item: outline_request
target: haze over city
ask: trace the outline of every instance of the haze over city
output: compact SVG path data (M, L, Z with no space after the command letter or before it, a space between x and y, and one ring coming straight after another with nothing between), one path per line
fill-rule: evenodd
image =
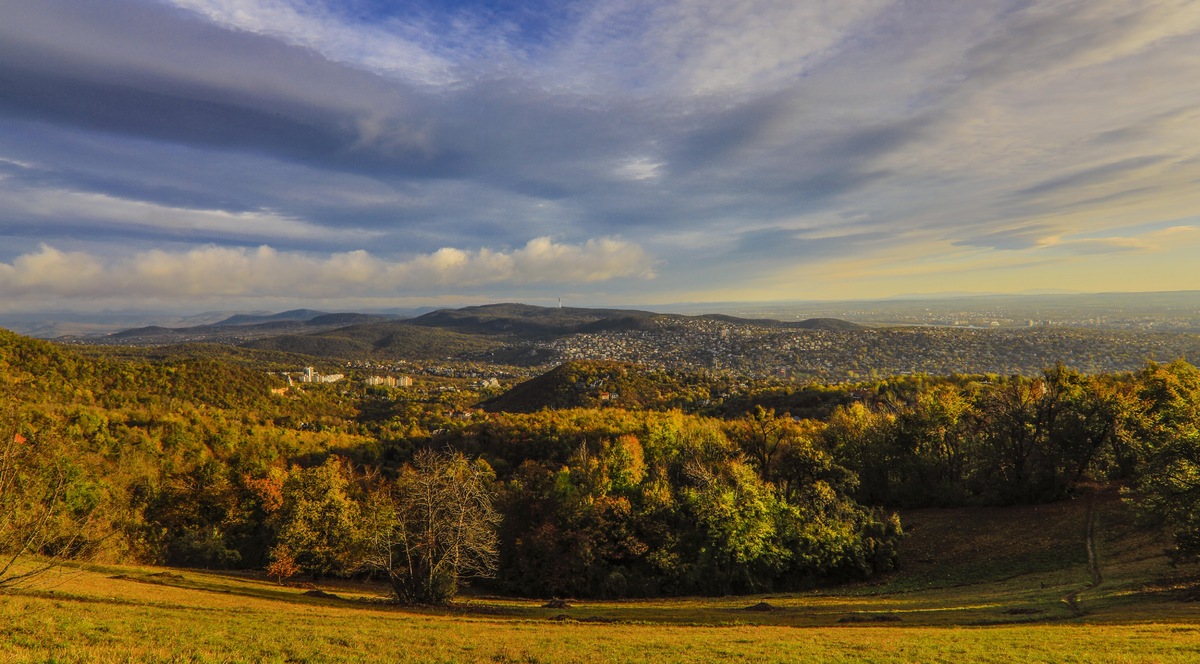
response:
M941 292L1200 290L1200 140L1200 5L1185 0L1139 1L839 2L579 2L311 0L0 0L0 312L139 308L276 310L297 305L343 309L516 301L586 305L875 298Z

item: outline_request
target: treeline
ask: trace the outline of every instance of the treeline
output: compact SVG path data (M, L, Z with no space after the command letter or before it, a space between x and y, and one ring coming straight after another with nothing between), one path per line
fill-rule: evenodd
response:
M356 409L341 396L328 391L299 392L283 399L270 392L284 383L264 372L216 360L122 361L91 357L48 343L0 331L0 552L34 551L50 555L99 554L109 558L199 566L259 566L265 563L270 534L264 530L247 481L307 455L325 456L331 448L356 448L367 441L353 425Z
M780 407L800 400L807 418L747 401L747 411L726 417L608 407L450 417L456 406L379 388L317 386L279 396L270 392L282 383L263 372L217 360L140 362L89 358L52 345L0 332L0 551L58 556L95 555L181 566L269 569L274 576L384 574L402 599L433 602L448 597L461 576L480 577L497 589L523 595L612 597L781 590L871 576L894 567L901 526L891 510L904 507L1026 503L1061 499L1096 483L1121 483L1144 512L1174 529L1182 560L1200 550L1200 372L1184 362L1149 366L1135 375L1086 375L1058 366L1035 378L985 376L909 377L848 388L812 388L775 396ZM456 523L475 523L468 533L416 518L458 504ZM462 548L468 534L476 556L447 555ZM14 573L0 563L0 584ZM446 568L449 557L471 564ZM475 486L469 497L450 489Z
M485 460L495 469L500 483L499 503L504 517L499 533L500 561L497 583L506 591L537 595L612 596L703 593L717 594L798 588L820 582L863 578L892 568L901 527L895 515L864 507L850 498L854 477L817 446L799 440L789 448L787 469L768 474L750 457L743 421L729 422L672 412L581 409L496 417L447 435L440 442Z
M1060 365L1047 370L1039 378L999 377L916 379L893 391L881 384L872 406L859 402L836 409L823 426L822 437L831 454L860 478L856 498L867 503L903 507L1033 503L1062 499L1089 483L1116 483L1139 488L1149 478L1149 471L1174 441L1196 426L1195 409L1200 400L1200 385L1195 367L1181 361L1166 365L1151 363L1136 375L1085 375Z
M182 566L252 568L317 575L359 574L375 549L366 545L396 523L380 514L395 514L414 482L413 461L422 450L456 450L480 461L490 505L500 517L491 529L497 540L492 584L517 593L617 596L767 590L869 575L892 567L900 528L894 516L857 505L849 496L853 478L816 447L807 452L806 467L782 483L761 474L725 421L691 415L614 409L555 411L476 422L431 418L429 409L373 388L351 393L338 386L315 387L282 398L269 393L279 383L262 373L214 362L127 362L94 360L45 343L8 335L0 355L6 373L3 424L8 456L30 481L38 477L47 490L37 494L5 489L5 500L29 503L30 513L54 514L30 548L49 555L101 550L109 556ZM73 508L64 511L60 498L70 493ZM3 549L26 548L10 537ZM70 548L60 542L74 532Z

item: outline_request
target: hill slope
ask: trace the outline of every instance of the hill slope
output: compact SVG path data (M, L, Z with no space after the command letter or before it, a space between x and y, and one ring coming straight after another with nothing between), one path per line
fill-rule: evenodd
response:
M552 308L510 303L434 311L406 322L415 325L451 329L471 334L502 335L543 338L590 332L645 330L657 329L656 323L678 323L690 320L713 320L730 324L774 328L786 328L843 331L867 329L860 325L837 319L821 318L792 322L764 319L749 319L719 314L692 316L677 314L663 314L639 310L576 308Z
M140 327L116 332L105 337L85 339L89 343L102 344L149 345L173 344L185 342L239 343L249 340L289 334L308 334L336 329L356 324L360 325L394 320L395 316L352 313L326 313L309 310L297 310L268 316L236 315L216 324L175 328L159 326Z
M47 661L64 656L84 661L204 659L216 661L349 660L368 662L470 661L515 662L873 661L1193 662L1200 646L1194 606L1181 591L1167 588L1186 579L1169 568L1155 543L1129 527L1119 502L1098 500L1096 541L1106 581L1090 591L1083 548L1087 504L1082 500L1037 508L924 511L916 515L907 550L934 556L947 549L949 576L899 571L890 584L786 595L619 601L571 601L567 608L543 607L544 601L472 596L448 608L415 610L383 604L385 588L366 583L321 583L319 595L305 585L281 585L267 579L206 571L124 566L90 566L69 570L71 583L9 589L0 596L0 636L12 661ZM997 552L1034 565L1026 573L987 569ZM1083 616L1079 616L1062 599L1074 593Z
M325 357L349 359L396 358L431 360L473 354L484 354L502 347L501 342L484 337L396 322L387 322L343 327L330 331L301 335L283 335L249 341L242 345L247 348L279 351Z
M506 303L434 311L409 321L413 325L440 328L474 334L497 335L514 335L526 337L560 336L580 331L584 329L594 330L605 321L622 321L617 325L628 325L630 320L649 319L659 315L646 311L607 309L565 308L549 308L530 305Z
M633 364L609 361L573 361L561 365L543 374L515 386L503 394L483 402L480 406L490 412L530 413L546 409L586 408L608 406L630 409L658 409L671 406L684 396L685 391L677 378L664 372L651 370Z
M225 326L248 325L271 322L286 321L305 322L324 315L329 315L324 312L306 309L297 309L273 314L236 314L214 324L214 326Z

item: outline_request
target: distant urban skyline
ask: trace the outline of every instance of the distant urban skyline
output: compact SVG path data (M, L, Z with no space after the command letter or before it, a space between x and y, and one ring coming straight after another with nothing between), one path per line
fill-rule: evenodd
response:
M657 303L874 299L940 293L1179 291L1200 289L1200 76L1200 5L1184 0L1049 0L776 2L757 0L518 2L511 0L107 0L0 1L0 311L379 309L515 301L568 306L649 306Z

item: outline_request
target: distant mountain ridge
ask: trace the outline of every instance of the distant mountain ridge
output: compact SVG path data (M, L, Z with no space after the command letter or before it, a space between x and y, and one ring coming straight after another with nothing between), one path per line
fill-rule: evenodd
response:
M453 331L412 325L406 321L393 321L352 325L319 332L280 335L252 340L240 345L247 348L277 351L340 359L399 358L429 360L469 354L482 354L497 350L503 343L480 335L469 335Z
M751 324L766 327L774 327L792 329L801 329L835 331L850 331L868 329L866 326L835 318L813 318L800 321L792 321L786 322L773 319L756 318L752 319L723 314L705 314L697 317L702 319L714 320L734 324Z
M221 321L211 324L215 326L227 326L248 325L280 321L289 321L306 322L322 316L329 315L325 312L307 309L298 309L272 314L235 314Z
M303 309L268 315L236 314L214 324L174 328L155 325L124 330L90 341L98 343L106 342L160 344L169 343L207 341L222 343L237 343L252 339L297 333L309 333L332 330L348 326L384 322L395 320L397 316L384 314L332 313Z
M574 333L652 329L655 321L677 321L700 318L740 325L755 325L765 327L792 328L846 331L864 329L861 325L838 319L820 318L794 322L786 322L770 319L748 319L730 315L712 314L697 316L657 313L646 310L560 307L556 308L506 303L434 311L408 321L411 325L445 328L473 334L521 334L541 336L558 336Z
M665 315L647 311L619 309L601 309L562 307L555 308L511 303L504 303L433 311L408 321L412 325L450 329L472 334L514 334L544 336L556 336L583 331L593 331L604 326L604 321L621 321L620 325L628 325L630 321L649 319Z
M303 308L274 314L236 314L216 324L179 328L151 326L127 330L104 337L100 342L134 345L160 345L193 342L233 343L247 348L346 360L387 359L441 360L455 359L517 365L541 365L558 361L559 353L551 347L560 341L578 335L635 332L656 333L690 326L699 321L715 321L729 325L774 329L805 329L843 332L865 329L858 325L837 319L816 319L794 322L765 319L748 319L725 315L688 316L631 309L548 307L514 303L503 303L432 311L412 319L398 320L394 316L352 313L328 313Z

